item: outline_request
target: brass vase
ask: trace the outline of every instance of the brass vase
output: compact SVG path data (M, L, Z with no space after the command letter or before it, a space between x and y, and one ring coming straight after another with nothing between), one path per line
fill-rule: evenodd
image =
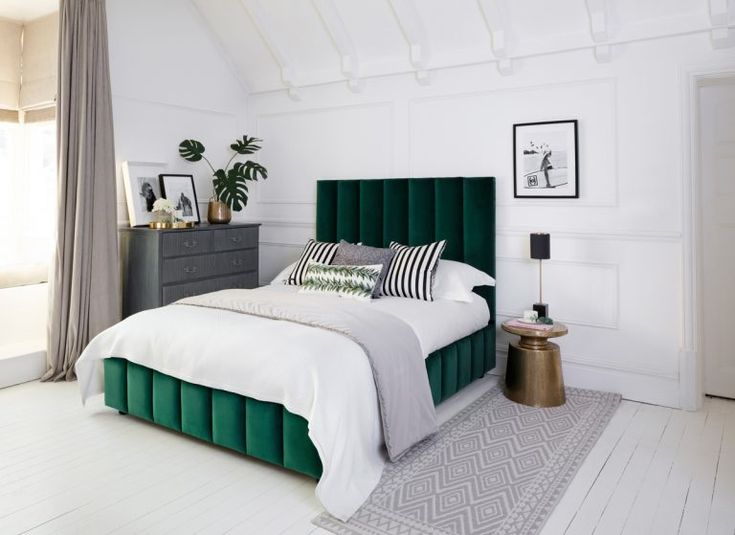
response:
M209 199L207 219L210 224L228 224L231 220L232 216L230 207L225 203L216 199Z

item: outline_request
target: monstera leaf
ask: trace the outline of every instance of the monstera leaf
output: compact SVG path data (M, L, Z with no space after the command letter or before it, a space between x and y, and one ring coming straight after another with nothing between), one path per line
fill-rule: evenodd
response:
M190 162L196 162L202 160L205 149L204 145L198 141L193 139L189 139L181 142L179 146L179 153L181 157Z
M267 170L261 165L251 161L244 162L236 162L231 169L225 171L220 169L215 172L213 182L215 191L218 198L236 211L240 211L247 205L248 199L248 191L247 180L257 181L259 174L262 179L267 179Z
M262 142L262 140L254 137L249 137L245 134L241 140L236 140L236 142L230 145L231 149L242 155L252 154L261 149L261 146L256 144Z

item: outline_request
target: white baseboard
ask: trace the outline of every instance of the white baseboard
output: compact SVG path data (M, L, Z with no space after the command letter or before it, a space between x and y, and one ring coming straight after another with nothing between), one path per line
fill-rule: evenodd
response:
M617 370L605 367L568 362L562 363L565 386L619 393L625 399L657 405L675 408L681 408L679 382L677 378L639 373L627 370ZM504 376L507 358L507 351L498 349L496 353L496 367L488 373Z
M46 367L46 351L42 343L28 342L30 343L19 343L0 347L0 388L4 388L15 385L39 379L45 371Z

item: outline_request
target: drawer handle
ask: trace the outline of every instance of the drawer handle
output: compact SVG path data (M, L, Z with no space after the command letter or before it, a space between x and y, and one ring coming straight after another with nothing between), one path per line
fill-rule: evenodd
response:
M197 246L198 241L193 239L191 240L185 240L183 243L184 247L188 248L192 248Z
M243 263L243 259L232 259L232 265L235 266L241 266Z
M190 274L196 273L198 270L197 266L185 266L184 268L184 272Z
M230 239L232 243L239 243L242 241L242 237L240 236L231 236Z

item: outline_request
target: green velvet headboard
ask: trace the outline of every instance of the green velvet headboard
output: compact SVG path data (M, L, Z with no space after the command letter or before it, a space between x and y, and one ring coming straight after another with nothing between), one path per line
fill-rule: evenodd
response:
M448 241L442 258L465 262L495 277L495 179L491 177L458 177L454 178L412 178L349 180L318 180L317 188L316 238L320 241L336 242L342 239L378 247L387 247L391 240L410 245L420 245L443 239ZM495 317L495 288L483 287L475 290L488 301L493 322Z

